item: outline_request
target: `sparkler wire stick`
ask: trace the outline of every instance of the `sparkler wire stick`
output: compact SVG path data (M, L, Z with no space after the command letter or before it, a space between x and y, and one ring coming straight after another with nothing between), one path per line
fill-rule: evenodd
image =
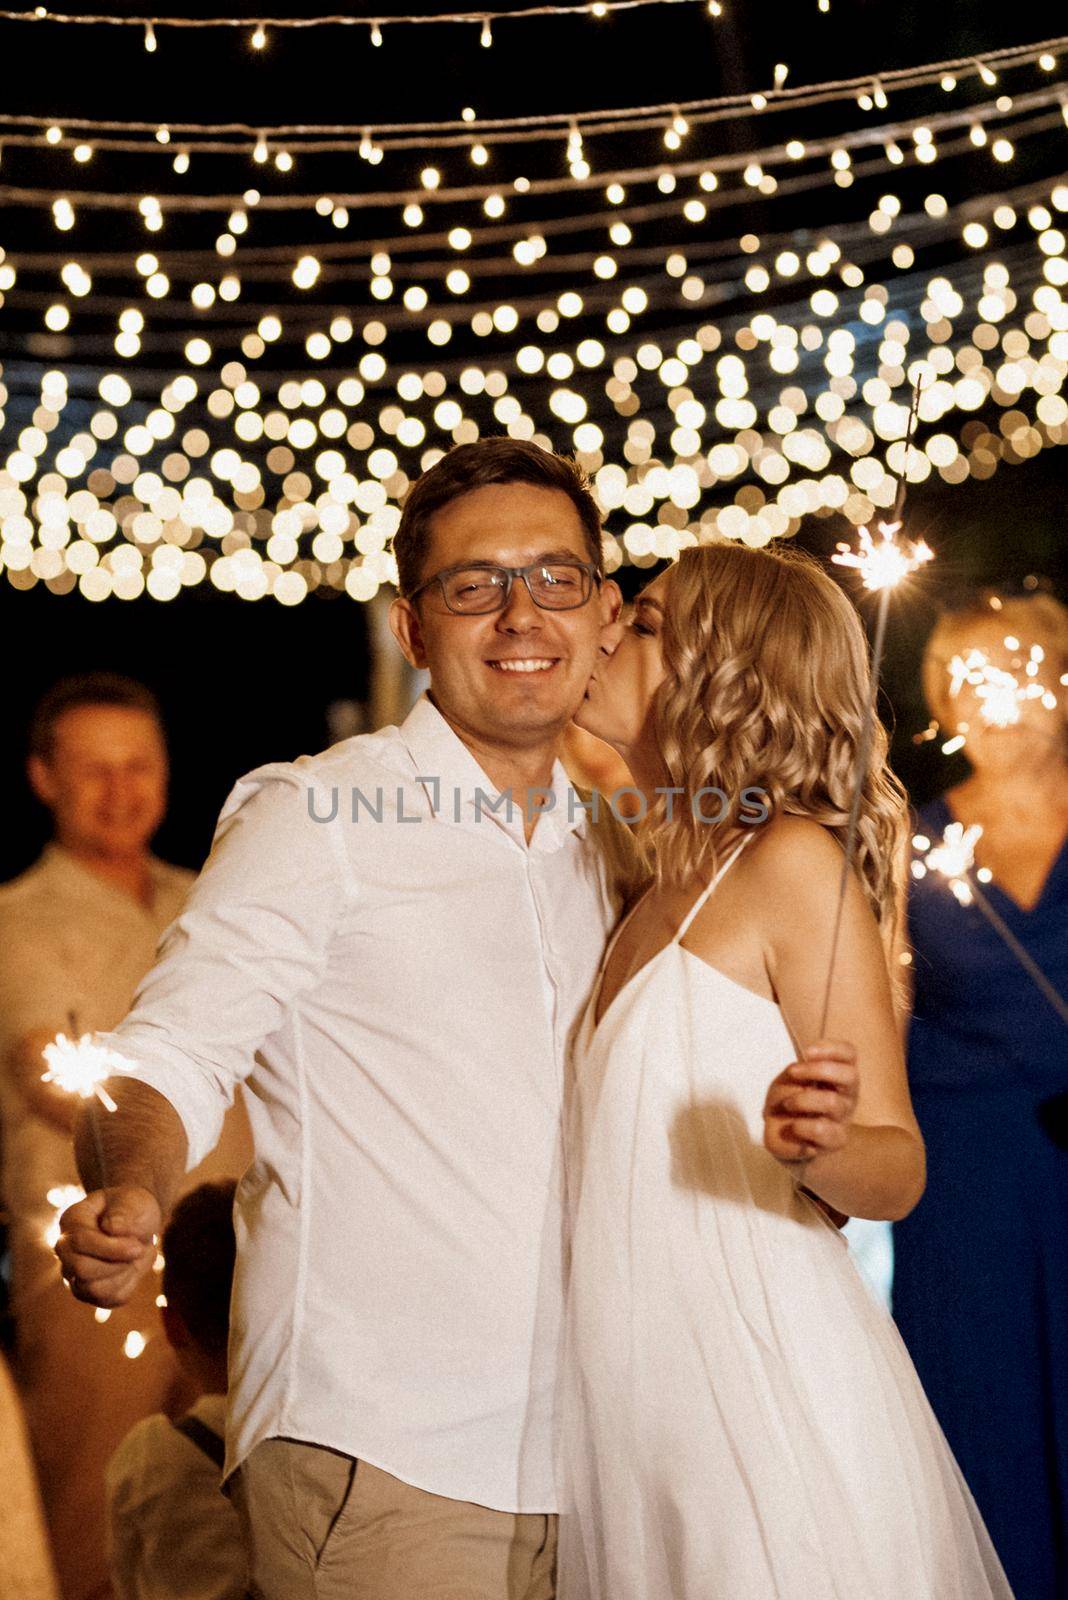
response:
M970 875L966 875L965 881L975 903L1064 1023L1068 1026L1068 1003L1053 985L1021 942L1008 926Z
M103 1071L107 1058L97 1049L101 1059L94 1063L89 1059L94 1046L89 1036L80 1037L75 1010L68 1011L68 1023L71 1033L69 1041L61 1034L46 1048L45 1057L49 1064L49 1070L45 1077L62 1089L86 1100L101 1103L86 1105L98 1167L99 1188L107 1187L106 1161L99 1118L101 1105L110 1112L118 1108L103 1086Z
M941 842L932 846L925 836L915 836L913 846L925 852L924 858L913 860L913 876L922 879L931 871L940 875L963 906L975 904L1062 1020L1068 1025L1068 1004L985 895L973 875L975 845L984 831L978 823L966 828L960 822L953 822L946 828ZM977 877L989 879L988 869L979 869Z
M872 656L871 677L872 691L871 700L862 724L857 756L858 774L848 819L845 846L832 937L831 952L821 1010L818 1037L823 1039L826 1029L845 898L854 857L860 806L863 798L863 789L869 766L876 714L879 679L884 648L889 605L890 589L885 587L880 594Z
M95 1094L90 1097L91 1103L87 1106L98 1166L99 1189L104 1190L107 1185L103 1140L99 1120L100 1108ZM75 1014L73 1010L67 1015L74 1039L80 1037Z
M846 839L832 937L831 950L817 1036L823 1038L826 1031L845 897L853 864L860 807L870 762L871 750L878 710L878 697L892 582L881 585L870 671L870 696L861 727L857 756L857 775L847 825ZM918 374L914 389L906 433L901 474L899 478L892 516L892 528L900 526L906 499L908 461L917 422L922 380Z

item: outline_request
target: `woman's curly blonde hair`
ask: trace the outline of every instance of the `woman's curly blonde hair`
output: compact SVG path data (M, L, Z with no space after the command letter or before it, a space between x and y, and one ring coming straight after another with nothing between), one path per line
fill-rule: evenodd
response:
M753 829L738 816L738 801L746 787L763 789L772 819L780 813L808 817L827 828L844 845L861 750L861 729L872 693L866 634L850 601L815 560L796 550L774 551L724 543L685 549L669 572L660 642L667 673L654 704L657 739L670 781L682 794L657 798L640 832L650 867L661 884L709 876L735 843ZM907 805L904 789L888 764L887 731L877 719L862 794L856 840L855 868L888 945L896 932L902 904ZM693 799L705 787L721 789L732 803L731 813L714 826L695 818Z

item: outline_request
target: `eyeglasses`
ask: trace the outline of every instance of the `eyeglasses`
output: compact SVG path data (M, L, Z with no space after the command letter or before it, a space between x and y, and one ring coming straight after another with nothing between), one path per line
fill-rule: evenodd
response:
M522 579L534 604L543 609L558 611L580 608L589 600L595 583L600 584L601 576L594 564L575 561L547 561L516 567L489 565L453 567L433 575L408 596L412 601L433 583L437 585L450 612L465 615L483 615L503 609L508 602L515 579Z

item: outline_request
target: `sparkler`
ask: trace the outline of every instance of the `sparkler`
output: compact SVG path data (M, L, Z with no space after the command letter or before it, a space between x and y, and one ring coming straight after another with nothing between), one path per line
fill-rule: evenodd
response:
M1040 645L1032 644L1025 663L1021 656L1012 660L1012 667L1023 665L1023 682L1014 672L993 664L985 652L979 649L971 649L966 654L954 656L949 663L950 695L956 699L965 685L972 689L979 704L979 713L984 723L991 727L1006 728L1020 722L1022 703L1037 699L1047 711L1055 709L1058 703L1056 695L1038 680L1045 653ZM1007 649L1020 650L1019 640L1008 635L1004 642Z
M79 1039L69 1038L62 1032L42 1051L50 1069L42 1075L43 1081L53 1083L62 1091L84 1099L95 1096L109 1113L117 1110L116 1103L103 1087L104 1082L122 1062L119 1056L99 1044L91 1034L83 1034Z
M831 562L858 570L866 589L879 595L871 668L871 691L858 738L856 779L848 819L843 863L832 937L831 950L818 1033L823 1038L826 1030L845 896L854 859L860 807L870 762L872 740L878 713L878 695L891 593L922 566L934 558L932 549L923 541L897 543L897 534L901 530L907 487L907 465L918 415L922 379L917 376L905 438L903 463L891 519L879 525L879 539L875 541L866 526L859 529L857 549L840 542Z
M975 847L984 830L977 824L966 828L959 822L953 822L945 830L941 842L933 844L923 835L914 836L913 846L923 854L914 859L911 870L914 877L920 880L931 872L942 876L957 899L964 906L975 905L1002 939L1064 1023L1068 1026L1068 1004L993 906L977 881L990 882L992 875L987 868L974 869Z
M85 1100L96 1099L109 1113L117 1110L116 1103L103 1086L105 1081L116 1069L128 1064L119 1054L100 1044L92 1034L78 1035L76 1020L73 1011L69 1016L72 1038L61 1032L42 1052L49 1068L42 1076L43 1081L55 1084L61 1091ZM99 1170L100 1187L106 1187L106 1166L97 1110L94 1105L89 1112Z
M880 540L876 543L866 526L858 529L859 548L854 552L847 543L838 543L832 563L857 569L867 589L873 592L888 593L924 564L933 559L934 553L924 541L897 544L896 535L901 525L900 520L879 524Z
M71 1206L85 1198L85 1191L77 1185L61 1184L47 1190L47 1201L54 1209L55 1214L53 1220L45 1229L44 1241L50 1249L54 1249L59 1239L61 1231L60 1220L64 1212Z

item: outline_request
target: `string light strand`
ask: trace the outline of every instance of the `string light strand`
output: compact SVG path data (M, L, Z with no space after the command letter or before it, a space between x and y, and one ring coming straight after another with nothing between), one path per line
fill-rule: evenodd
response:
M30 11L0 10L0 21L45 24L132 27L144 31L164 28L187 29L272 30L302 31L327 27L379 28L433 24L475 24L482 30L498 21L562 18L602 19L607 15L658 6L666 7L703 5L709 15L716 16L704 0L593 0L590 4L568 6L549 4L529 6L509 11L470 11L389 15L332 14L302 17L285 16L211 17L156 15L73 14L47 11L43 6Z
M171 135L228 134L275 141L321 136L353 138L460 133L474 141L490 135L499 140L511 130L567 130L577 124L587 138L607 124L623 123L625 132L636 119L655 121L680 113L690 122L703 113L743 114L748 117L785 109L805 109L828 100L851 96L871 85L873 75L867 74L763 91L763 103L754 106L751 93L605 109L533 114L509 118L382 123L273 124L169 122ZM922 87L979 59L1005 68L1028 65L1057 50L1068 50L1068 34L1055 38L992 52L981 58L959 58L882 72L879 81L900 90ZM0 114L0 127L56 125L85 131L157 133L159 122Z
M4 144L37 147L43 141L56 150L78 149L89 137L94 149L161 154L177 136L183 139L189 152L198 154L247 154L253 130L234 124L235 138L214 137L228 130L208 124L167 123L167 141L160 141L160 124L101 122L90 124L74 119L0 115L0 129L34 127L36 133L5 132ZM800 157L787 142L739 155L714 157L705 164L716 170L740 169L752 163L794 161L832 154L838 147L859 148L912 137L919 120L915 117L874 125L866 125L822 139L805 141ZM255 145L286 143L292 155L351 152L353 141L351 129L305 127L301 130L256 130ZM988 101L926 117L921 124L933 135L963 126L981 126L1010 114L1002 102ZM662 130L663 116L640 111L633 117L585 128L584 138ZM426 133L391 137L380 129L364 126L360 138L386 152L427 149ZM1015 114L1064 103L1064 88L1056 86L1014 97L1011 108ZM493 144L528 143L562 137L559 128L508 129L492 135ZM472 132L442 135L433 140L436 149L471 148L490 136L483 126ZM716 111L692 110L686 118L691 128L720 120ZM144 132L152 137L139 140L108 137L111 132Z
M417 204L421 207L482 201L507 189L514 195L537 196L598 189L611 184L632 185L657 182L665 172L678 177L698 177L705 171L716 170L712 159L675 163L659 162L650 167L619 169L585 177L528 180L518 192L511 184L492 183L444 188L411 187L400 190L334 192L334 204L352 212ZM4 186L0 188L0 202L11 206L52 207L58 202L99 210L143 210L143 197L127 192ZM161 212L231 211L244 205L243 194L192 194L174 192L157 197ZM260 212L300 211L314 208L317 194L262 195L255 208ZM1065 125L1061 112L1052 112L1006 128L1006 136L1015 142ZM779 181L775 192L780 195L833 183L836 175L829 171ZM709 193L702 201L709 210L753 199L753 189L746 187ZM855 167L856 177L873 176L887 171L896 164L882 158ZM943 145L938 153L943 157L964 153L972 148L969 137ZM720 157L733 170L738 170L739 157ZM751 155L744 164L752 165Z

